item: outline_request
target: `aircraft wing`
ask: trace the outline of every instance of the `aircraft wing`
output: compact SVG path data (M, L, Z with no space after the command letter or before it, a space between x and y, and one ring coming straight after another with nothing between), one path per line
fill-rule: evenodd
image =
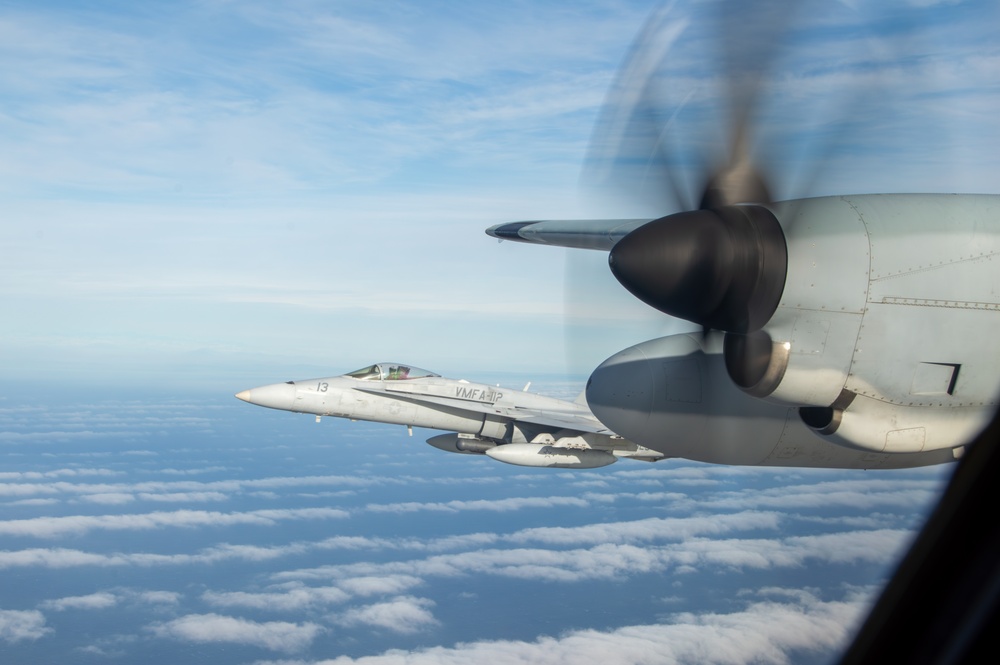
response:
M506 409L511 417L518 421L548 426L553 426L585 433L614 434L604 426L594 417L577 414L556 412L547 410L543 411L528 409L518 407L513 409Z
M407 390L395 389L391 390L374 386L357 386L355 390L413 402L419 405L435 404L447 407L507 418L517 421L576 431L582 433L595 433L609 435L613 433L591 414L586 406L566 410L554 409L541 409L501 404L473 399L462 399Z
M608 251L625 235L653 219L636 219L552 220L524 221L511 222L495 225L486 230L487 234L498 239L537 244Z

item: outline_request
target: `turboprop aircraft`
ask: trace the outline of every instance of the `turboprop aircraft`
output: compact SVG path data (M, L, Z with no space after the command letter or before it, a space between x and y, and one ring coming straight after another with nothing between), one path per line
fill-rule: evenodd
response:
M406 425L412 437L412 426L449 431L426 440L430 445L449 452L488 456L499 461L520 466L566 468L594 468L609 465L621 457L654 462L664 455L627 441L602 425L593 415L582 398L571 402L527 392L527 387L520 391L447 378L413 366L396 363L377 363L344 375L272 384L239 392L236 397L248 403L275 409L315 415L317 423L324 416Z
M704 325L705 333L676 335L644 342L615 354L594 370L587 384L586 401L600 421L632 441L670 456L727 464L872 468L933 464L952 460L989 420L997 404L1000 351L993 331L1000 327L1000 271L1000 196L871 195L823 198L756 205L729 205L640 222L541 222L492 227L491 236L517 235L548 244L608 248L613 272L635 295L664 312Z
M592 372L586 388L587 404L602 423L629 440L673 457L728 464L872 468L933 464L956 459L997 408L1000 375L1000 196L962 194L870 194L774 200L775 167L788 163L759 157L797 137L782 133L791 115L761 131L764 113L795 102L795 91L768 99L778 82L803 80L802 72L769 71L777 63L789 63L773 55L788 33L795 2L718 2L699 5L716 14L703 22L676 13L676 2L653 14L622 67L594 135L590 163L629 191L650 193L662 216L651 218L511 222L490 227L487 234L505 240L608 252L611 272L631 294L664 314L696 324L703 331L647 341L614 354ZM692 61L689 47L715 43L722 70L702 78L689 96L684 96L685 75L675 63ZM844 108L853 116L864 111L862 87ZM819 128L836 139L836 122ZM705 92L713 83L723 86L716 96ZM721 117L723 126L703 127Z

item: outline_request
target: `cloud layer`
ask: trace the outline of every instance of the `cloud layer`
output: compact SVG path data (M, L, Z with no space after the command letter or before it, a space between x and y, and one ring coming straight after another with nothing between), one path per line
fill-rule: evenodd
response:
M822 601L807 593L784 594L777 588L774 600L759 600L736 612L698 615L679 613L663 624L629 626L610 631L574 631L559 637L545 637L532 641L479 641L451 647L438 647L407 652L394 651L372 656L310 661L281 661L286 665L309 663L313 665L392 665L405 663L409 665L488 662L506 665L573 663L604 664L666 663L676 665L688 663L730 664L735 663L764 663L783 665L789 662L792 654L812 657L842 643L851 632L866 604L866 599L854 596L838 601Z

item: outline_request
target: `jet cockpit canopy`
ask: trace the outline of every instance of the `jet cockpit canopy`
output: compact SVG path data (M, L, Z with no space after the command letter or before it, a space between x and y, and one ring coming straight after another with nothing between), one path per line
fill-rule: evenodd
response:
M361 380L378 380L389 381L433 377L437 377L441 375L416 367L395 363L378 363L343 375L345 376Z

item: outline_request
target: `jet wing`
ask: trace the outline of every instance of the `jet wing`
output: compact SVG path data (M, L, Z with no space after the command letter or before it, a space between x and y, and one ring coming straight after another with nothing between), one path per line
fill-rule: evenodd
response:
M552 426L584 433L594 433L610 435L614 433L604 426L595 417L578 414L532 410L517 407L513 409L504 409L510 411L509 416L518 421L548 426Z
M512 222L495 225L485 230L487 234L498 239L537 244L608 251L625 235L653 219L546 220Z
M586 433L613 434L584 407L580 409L566 410L528 408L471 399L464 399L432 394L415 390L410 385L403 389L395 385L392 390L375 386L356 386L354 390L410 401L416 404L435 404L447 407L507 418L517 421Z

